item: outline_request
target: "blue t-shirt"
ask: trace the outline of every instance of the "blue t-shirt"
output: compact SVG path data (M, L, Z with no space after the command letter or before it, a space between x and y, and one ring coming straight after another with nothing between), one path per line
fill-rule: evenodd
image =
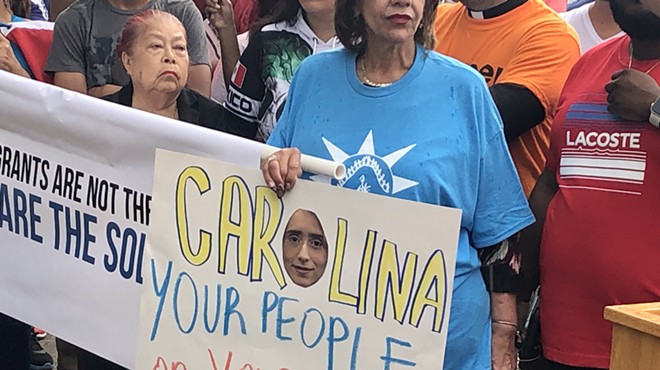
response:
M490 301L479 269L480 265L476 249L495 245L533 222L533 218L508 151L499 114L482 77L471 68L453 59L426 50L418 45L413 66L400 80L387 87L375 88L362 85L356 74L355 55L344 49L323 53L307 58L301 65L292 81L285 109L268 143L278 147L298 147L302 153L345 163L348 178L340 182L324 177L305 174L305 178L363 191L462 209L462 216L444 370L466 369L471 370L490 369Z

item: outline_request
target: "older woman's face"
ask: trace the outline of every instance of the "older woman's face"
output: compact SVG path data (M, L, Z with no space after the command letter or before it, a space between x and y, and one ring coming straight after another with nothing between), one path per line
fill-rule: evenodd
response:
M358 4L358 10L364 19L367 27L367 31L370 39L376 39L394 44L408 42L414 40L414 36L422 20L424 7L426 0L360 0Z
M185 32L181 24L167 18L150 21L142 27L141 31L130 52L122 54L122 60L135 88L140 88L146 91L156 91L166 93L178 92L187 84L189 61Z

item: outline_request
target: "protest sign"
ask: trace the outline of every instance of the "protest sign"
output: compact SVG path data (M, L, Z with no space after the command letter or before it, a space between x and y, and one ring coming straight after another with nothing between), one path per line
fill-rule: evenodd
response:
M163 148L217 158L244 166L257 167L264 145L114 104L19 77L0 70L0 312L44 329L64 339L129 368L135 364L143 250L150 216L152 179L155 148Z
M398 368L442 369L447 332L461 211L354 191L301 180L294 189L281 199L264 184L260 170L239 167L208 159L158 150L155 169L153 210L144 262L137 369L191 370L196 369L225 370L270 369L305 370L310 369L367 370Z

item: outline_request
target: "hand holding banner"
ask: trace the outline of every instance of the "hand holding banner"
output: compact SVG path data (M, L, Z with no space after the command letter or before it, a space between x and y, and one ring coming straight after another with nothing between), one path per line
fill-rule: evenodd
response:
M301 166L303 170L315 174L327 176L337 180L341 180L345 177L346 171L345 166L341 163L322 159L304 154L301 154ZM280 149L266 144L261 154L261 159L263 160L268 158Z

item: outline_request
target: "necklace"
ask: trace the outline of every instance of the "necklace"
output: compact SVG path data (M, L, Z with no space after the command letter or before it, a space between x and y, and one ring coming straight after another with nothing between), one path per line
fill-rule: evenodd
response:
M371 87L386 87L392 85L393 82L385 83L379 83L371 81L367 76L366 63L365 59L363 57L361 65L362 77L364 81L365 84Z
M629 58L628 69L630 69L632 68L633 58L633 46L631 42L629 45L629 50L630 56ZM653 66L643 73L648 74L653 70L659 65L660 65L660 61L659 59Z

